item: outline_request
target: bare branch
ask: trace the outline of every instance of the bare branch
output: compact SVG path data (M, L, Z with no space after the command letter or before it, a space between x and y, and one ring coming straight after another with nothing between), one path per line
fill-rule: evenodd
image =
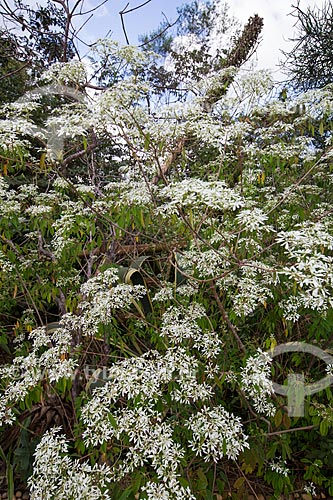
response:
M169 156L165 162L161 167L160 165L160 170L159 174L155 176L153 180L153 184L157 184L160 179L164 179L165 181L165 176L171 167L182 152L184 148L186 142L186 138L180 138L177 143L175 147L172 151Z
M121 20L122 27L125 38L127 44L130 45L129 39L127 34L125 25L124 20L124 15L132 12L141 8L151 2L151 0L148 0L143 3L135 7L128 10L126 10L129 5L129 1L126 5L119 13Z
M120 14L122 27L125 38L127 44L130 45L128 37L125 26L123 14L125 13L122 11L120 11L119 14ZM127 6L129 5L128 3Z
M228 316L218 295L215 284L211 283L210 289L213 296L216 301L217 305L219 309L223 319L226 323L229 329L233 335L237 343L240 350L244 355L246 354L246 350L244 345L241 340L234 326L231 322Z
M170 24L168 20L167 21L168 23L166 27L146 42L143 43L138 46L140 48L145 46L149 44L154 41L160 37L169 29L176 25L179 20L180 16L176 19L176 21L175 22Z
M132 12L141 8L151 2L153 0L146 0L145 2L135 7L128 10L125 9L129 6L129 1L125 7L120 13L125 14Z
M6 74L0 77L0 81L20 72L26 67L30 65L31 61L31 59L30 59L25 63L21 66L21 67Z
M70 164L73 161L83 157L93 151L98 146L98 142L96 136L93 137L93 142L89 145L88 145L86 149L78 151L79 152L74 153L66 158L62 161L61 166L63 168Z

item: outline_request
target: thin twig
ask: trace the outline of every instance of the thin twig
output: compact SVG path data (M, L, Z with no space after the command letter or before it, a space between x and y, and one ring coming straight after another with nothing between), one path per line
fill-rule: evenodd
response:
M128 2L127 4L123 11L120 11L119 14L121 18L121 22L123 31L125 38L127 44L130 45L126 30L126 29L123 16L125 12L126 7L130 4Z
M121 20L122 27L125 38L127 44L130 45L129 39L127 34L125 25L124 20L124 15L132 12L141 8L151 2L151 0L146 0L145 2L135 7L128 10L126 10L129 5L129 1L126 5L119 13Z
M152 1L153 0L146 0L145 2L135 7L128 10L125 9L129 6L129 1L127 4L121 12L122 14L126 14L132 12L141 8Z
M25 63L21 66L21 67L6 74L0 77L0 81L6 78L8 78L13 75L20 72L21 71L26 67L30 65L31 61L31 59L30 59Z
M287 192L276 205L273 206L267 213L268 216L271 213L288 198L293 191L303 182L316 167L321 164L322 161L325 160L325 156L331 151L333 150L333 148L331 145L320 157L312 166L309 170L302 175L299 179Z
M240 467L237 463L238 462L235 462L238 469L242 475L247 484L251 490L256 499L259 500L259 498L255 492L249 481Z
M274 432L266 433L265 436L270 436L279 435L292 432L300 431L304 431L311 430L317 427L317 425L310 425L308 426L300 427L296 428L292 428Z
M176 25L180 18L180 15L176 20L175 22L171 23L168 21L167 21L168 23L165 28L164 28L150 39L147 41L139 45L138 47L141 48L149 44L154 41L160 37L169 29ZM164 86L163 88L165 88Z
M98 143L96 138L94 135L93 142L89 145L88 145L86 149L78 151L79 152L74 153L66 158L62 161L61 166L62 168L65 167L74 160L78 159L89 153L95 149L98 145Z
M214 281L210 286L211 292L217 304L222 316L223 320L226 322L229 329L232 333L237 342L239 348L244 355L246 354L246 350L244 345L241 340L234 326L231 322L218 295Z

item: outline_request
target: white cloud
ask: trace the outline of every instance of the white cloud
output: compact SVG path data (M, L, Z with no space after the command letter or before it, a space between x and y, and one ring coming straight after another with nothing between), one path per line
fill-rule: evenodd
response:
M244 24L245 24L250 16L257 14L264 19L264 27L262 33L262 41L260 45L256 56L257 62L259 68L269 68L273 70L275 79L279 80L283 79L283 75L277 65L283 58L281 50L290 51L293 46L293 42L287 41L295 35L295 24L296 18L290 15L294 10L292 6L296 4L297 0L229 0L230 12ZM300 8L305 9L309 6L314 7L315 5L322 6L323 2L322 0L315 2L312 0L300 0Z

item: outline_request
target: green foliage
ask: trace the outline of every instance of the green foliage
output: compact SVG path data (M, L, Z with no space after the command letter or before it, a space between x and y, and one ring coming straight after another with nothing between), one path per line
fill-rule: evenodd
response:
M234 63L225 64L231 47L222 44L223 36L228 35L230 40L236 45L240 35L239 24L228 12L228 5L215 0L199 4L197 0L177 8L178 17L174 23L165 18L157 29L140 37L140 42L144 51L151 51L160 57L152 59L152 63L146 68L146 77L153 89L155 88L154 94L161 96L163 92L167 95L176 95L178 99L183 100L186 96L190 80L199 82L205 76ZM254 39L252 49L256 43Z
M53 499L96 498L151 499L163 494L184 499L247 498L255 484L269 490L273 498L303 490L309 482L331 495L333 470L332 441L333 417L331 389L307 397L304 416L290 417L285 396L272 395L271 376L279 385L287 384L289 373L303 373L306 384L322 379L327 372L324 363L305 353L282 354L272 360L265 351L285 342L304 341L331 353L333 219L329 201L332 196L332 87L297 97L267 98L273 84L265 71L248 75L229 68L222 75L211 66L205 82L194 76L191 82L200 86L200 94L176 106L159 107L154 100L146 104L145 97L155 90L146 83L152 55L105 40L93 47L92 63L103 68L96 76L110 88L89 99L69 103L64 96L43 101L3 107L0 135L1 158L0 197L0 378L1 454L7 468L8 490L12 493L15 475L28 482L35 498L43 498L51 490ZM53 65L44 75L44 80L81 87L86 83L83 63ZM187 31L185 20L192 20L193 35L208 37L213 3L198 17L195 3L181 10L182 28ZM62 157L52 158L32 124L47 126L50 122L64 139ZM50 24L47 12L42 11L35 22ZM237 84L237 96L228 91L231 80Z
M297 32L295 38L291 40L296 44L290 52L284 52L285 59L283 65L290 79L289 83L293 89L299 92L311 89L321 88L333 82L332 63L333 55L332 32L333 7L330 1L324 1L320 7L314 6L310 6L303 10L299 4L295 5L292 14L296 19L296 24Z
M22 95L26 88L26 83L28 79L27 66L24 60L17 51L17 47L15 41L15 39L3 31L0 31L0 62L1 92L0 103L3 104L8 102L12 102Z
M37 5L35 9L19 0L13 0L15 2L3 4L1 14L4 22L0 32L0 104L14 102L35 84L36 80L49 65L59 61L67 61L73 58L76 53L72 39L66 39L66 16L64 10L49 0L45 6ZM10 29L5 28L9 23Z

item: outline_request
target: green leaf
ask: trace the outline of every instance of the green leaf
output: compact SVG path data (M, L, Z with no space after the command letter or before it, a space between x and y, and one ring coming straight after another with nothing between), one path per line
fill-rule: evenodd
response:
M322 420L319 427L320 433L322 436L326 436L328 432L329 428L330 427L328 422L326 420Z
M239 477L234 483L234 488L238 490L241 489L244 483L245 479L243 476Z
M119 500L124 500L128 498L133 491L132 486L131 486L127 488L126 489L119 498Z
M283 417L282 410L280 409L275 413L274 418L274 423L276 427L279 427L281 425Z
M108 418L110 423L115 430L116 428L117 430L118 426L117 422L111 413L109 413Z
M198 482L198 486L200 489L204 489L206 488L208 484L208 480L207 480L206 476L201 468L197 471Z
M7 481L7 490L8 498L11 499L13 498L14 494L14 479L13 468L12 464L8 463L8 460L7 462L7 469L6 473Z

